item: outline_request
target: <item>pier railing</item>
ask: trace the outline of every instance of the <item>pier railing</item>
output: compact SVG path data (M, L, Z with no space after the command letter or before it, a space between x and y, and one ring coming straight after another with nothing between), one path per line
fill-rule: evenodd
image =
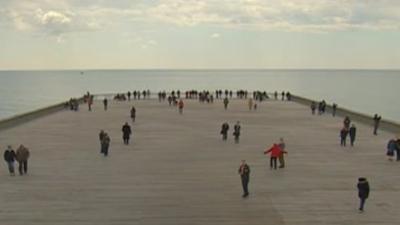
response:
M353 111L345 108L337 107L336 111L336 115L342 117L349 116L352 121L356 121L365 124L365 125L374 126L373 116L371 115ZM400 124L386 119L382 119L379 125L379 129L382 130L388 131L396 134L400 133ZM292 95L292 101L305 105L309 107L310 107L313 101L314 101L317 105L319 101L318 101L312 100L307 98L294 95ZM331 113L332 113L332 105L327 103L326 108L326 112Z

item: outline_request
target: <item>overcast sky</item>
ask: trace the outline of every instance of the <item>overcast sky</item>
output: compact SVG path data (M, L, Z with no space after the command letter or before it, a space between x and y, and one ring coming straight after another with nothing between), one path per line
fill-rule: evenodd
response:
M110 69L175 68L188 69L211 68L322 68L345 69L355 68L362 69L400 69L400 0L36 0L0 0L0 70L15 69Z

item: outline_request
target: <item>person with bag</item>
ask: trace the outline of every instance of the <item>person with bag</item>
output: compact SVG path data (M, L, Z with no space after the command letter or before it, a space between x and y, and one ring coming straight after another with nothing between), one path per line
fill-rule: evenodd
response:
M242 160L241 164L239 168L238 172L241 178L242 187L243 189L243 193L242 197L247 197L249 194L248 187L250 171L250 167L246 164L245 160Z
M8 166L9 172L11 176L15 176L14 168L14 164L16 156L15 152L14 151L10 145L9 145L5 151L3 156Z

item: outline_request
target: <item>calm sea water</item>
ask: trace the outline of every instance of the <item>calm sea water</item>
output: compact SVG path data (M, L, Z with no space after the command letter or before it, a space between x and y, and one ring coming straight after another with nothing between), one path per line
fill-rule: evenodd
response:
M285 90L295 94L314 99L326 99L329 103L333 101L344 107L357 111L370 114L379 113L385 118L400 122L400 107L398 103L400 96L400 71L364 70L194 70L95 70L86 71L82 74L78 71L0 71L0 118L5 118L66 100L72 97L80 96L87 91L94 93L112 93L148 89L152 91L180 89L180 90L193 89L203 90L230 89L265 90L272 92Z

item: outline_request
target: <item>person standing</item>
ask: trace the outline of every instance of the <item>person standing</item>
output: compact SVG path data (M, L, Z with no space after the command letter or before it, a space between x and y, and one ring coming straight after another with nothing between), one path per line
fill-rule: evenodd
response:
M19 173L20 175L27 174L28 166L28 162L27 162L30 155L29 149L24 146L25 145L20 145L16 152L16 160L18 161L19 165Z
M106 133L104 133L104 135L101 141L101 146L102 148L101 153L105 154L104 155L104 156L108 156L109 147L111 140L108 134Z
M284 168L285 166L284 154L287 154L287 151L285 151L286 145L283 138L280 138L280 140L279 144L278 144L281 150L281 152L278 158L279 160L279 164L280 164L279 168Z
M373 118L374 122L374 129L373 134L376 135L377 135L377 131L380 123L381 117L382 116L378 116L376 113Z
M252 110L253 106L253 100L251 97L248 102L248 106L250 111Z
M107 111L108 106L108 102L107 98L104 98L103 103L105 112L106 111Z
M270 153L270 166L271 170L273 167L276 171L277 167L277 158L282 154L282 150L280 148L278 144L273 144L273 146L269 149L264 151L264 154L266 154Z
M220 133L222 136L222 140L226 141L227 139L229 127L229 124L226 122L225 121L222 125Z
M347 129L344 127L343 127L340 132L341 146L346 146L346 141L348 133L348 129Z
M360 199L360 202L359 211L362 212L364 211L364 207L366 199L370 196L369 195L370 189L369 184L366 178L362 177L360 177L359 179L358 177L358 182L357 187L358 191L358 195Z
M335 103L333 103L332 108L332 116L335 117L336 115L337 108L337 104Z
M128 145L129 143L130 136L132 132L131 129L131 128L128 124L127 122L123 125L122 129L123 135L123 140L125 145Z
M245 160L242 160L238 172L241 178L242 187L243 189L243 193L242 197L247 197L249 195L248 188L249 179L250 171L250 167L246 164Z
M180 99L178 103L179 113L179 114L183 114L184 103L182 99Z
M14 164L16 156L15 152L14 151L10 145L9 145L5 151L3 156L8 166L9 172L11 176L15 176L14 168Z
M395 140L393 139L389 140L389 141L387 145L387 151L386 155L388 156L388 160L391 161L393 161L393 157L395 152L396 151L396 157L399 158L398 152L396 150L397 150L397 144Z
M229 102L228 98L226 96L223 101L225 111L226 109L227 111L227 109Z
M235 143L239 143L239 139L241 131L241 128L240 123L238 120L237 122L234 126L234 130L233 135L235 138L234 137Z
M92 95L88 95L88 110L91 111L92 111L93 100L94 96Z
M134 121L135 123L136 114L136 110L134 106L133 105L130 111L130 115L133 123Z
M100 145L101 147L100 152L103 153L102 142L105 135L105 134L104 130L101 130L99 134Z
M350 142L350 143L353 148L355 140L356 136L356 128L354 124L353 123L349 130Z

